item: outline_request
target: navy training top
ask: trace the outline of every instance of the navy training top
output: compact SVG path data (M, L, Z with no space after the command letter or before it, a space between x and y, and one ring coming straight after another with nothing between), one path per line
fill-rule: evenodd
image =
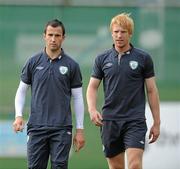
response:
M27 124L29 128L38 128L39 126L48 127L57 127L72 126L72 119L70 103L71 97L71 88L77 88L82 86L82 78L79 66L74 60L65 54L62 49L61 55L57 58L53 60L50 59L47 54L43 51L30 58L25 65L22 70L21 79L25 84L31 85L31 110L29 119Z
M154 76L153 62L149 54L139 49L135 48L131 45L131 49L119 57L119 53L115 49L114 47L97 56L94 64L92 73L92 77L103 80L103 85L105 101L102 110L102 115L104 120L128 120L141 119L145 119L145 100L146 102L145 96L144 83L146 78L149 78Z

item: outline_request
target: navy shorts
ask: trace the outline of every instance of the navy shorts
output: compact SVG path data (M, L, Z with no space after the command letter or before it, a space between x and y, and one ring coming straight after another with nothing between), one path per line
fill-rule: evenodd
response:
M28 169L46 169L47 167L49 156L50 158L51 164L51 168L54 169L67 169L68 167L68 161L72 140L72 129L53 129L49 130L31 131L28 134L27 150L28 164Z
M128 148L137 148L144 149L145 145L145 137L147 130L147 128L146 121L110 121L106 120L108 121L103 121L103 125L101 128L101 137L103 146L103 150L106 157L110 158L115 156L123 152Z

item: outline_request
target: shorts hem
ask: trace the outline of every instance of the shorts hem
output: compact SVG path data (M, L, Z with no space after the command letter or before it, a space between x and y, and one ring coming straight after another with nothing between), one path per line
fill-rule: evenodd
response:
M120 151L122 150L117 151L119 152L110 153L112 154L107 154L104 152L106 158L111 158L116 156L120 154L125 152L125 150Z

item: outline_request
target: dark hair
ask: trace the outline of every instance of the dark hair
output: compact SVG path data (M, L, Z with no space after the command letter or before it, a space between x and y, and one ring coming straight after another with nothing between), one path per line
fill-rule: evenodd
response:
M48 21L45 27L44 32L46 34L47 27L50 26L55 27L59 27L59 25L62 29L63 33L64 36L65 34L65 28L62 22L57 19L53 19L55 20Z

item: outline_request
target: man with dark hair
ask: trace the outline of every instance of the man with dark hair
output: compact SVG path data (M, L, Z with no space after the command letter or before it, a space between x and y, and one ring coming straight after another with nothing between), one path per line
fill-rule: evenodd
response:
M31 89L31 110L27 126L28 141L27 144L28 168L31 169L46 169L47 167L49 157L50 155L51 167L53 169L68 169L68 159L72 141L72 125L71 100L72 96L74 103L74 108L76 119L76 132L73 141L77 152L83 147L85 142L83 130L84 110L83 96L82 91L82 78L79 66L76 62L65 53L61 46L65 38L65 29L63 23L55 18L55 20L49 21L45 27L44 33L45 47L44 51L39 52L30 58L22 69L21 79L15 98L15 111L16 117L13 126L15 132L22 131L24 123L23 117L23 109L27 90L30 85Z
M63 23L57 19L52 20L48 21L46 25L44 30L44 34L46 34L46 33L48 26L56 27L60 26L62 30L62 34L64 37L65 33L65 28Z

